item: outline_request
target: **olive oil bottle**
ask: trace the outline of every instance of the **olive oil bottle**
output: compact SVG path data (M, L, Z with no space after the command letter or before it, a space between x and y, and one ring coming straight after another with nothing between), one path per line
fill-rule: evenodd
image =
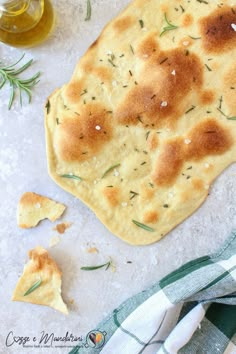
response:
M0 0L0 41L15 47L29 47L37 45L46 39L52 30L54 23L54 14L52 6L49 0Z

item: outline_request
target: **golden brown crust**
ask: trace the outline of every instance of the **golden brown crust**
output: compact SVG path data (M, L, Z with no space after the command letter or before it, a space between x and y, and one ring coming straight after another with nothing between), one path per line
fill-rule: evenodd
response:
M200 20L201 31L203 42L203 46L206 51L210 53L214 53L219 54L223 51L228 51L234 49L236 44L236 40L235 31L231 24L236 24L236 6L232 7L226 6L228 7L217 9L208 16L207 16Z
M235 142L236 122L227 118L236 117L236 67L234 61L236 54L236 29L235 8L226 0L223 5L213 2L150 0L134 0L116 19L106 26L99 37L78 63L71 81L50 98L51 110L45 119L49 171L53 179L61 186L84 201L112 232L131 244L150 244L160 239L199 207L207 197L210 183L228 166L236 160ZM136 226L131 220L149 224L155 231L150 233ZM106 134L101 135L102 130L94 132L94 117L98 118L99 126L105 126ZM84 180L61 179L60 174L73 173ZM166 19L177 28L162 33L167 25ZM118 166L102 177L112 166ZM80 140L81 131L86 134Z

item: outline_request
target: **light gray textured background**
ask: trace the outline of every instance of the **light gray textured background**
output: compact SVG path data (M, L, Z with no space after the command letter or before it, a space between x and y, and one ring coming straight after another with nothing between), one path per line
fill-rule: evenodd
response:
M95 327L102 318L128 297L142 290L188 260L215 250L227 237L232 229L236 227L236 190L235 185L236 165L232 166L220 176L212 188L206 203L196 213L157 244L145 247L131 247L113 236L96 218L94 214L81 202L59 188L48 176L45 149L43 106L47 97L53 90L69 80L77 61L91 43L95 40L103 26L127 4L129 0L92 0L93 13L91 21L85 23L86 1L72 1L54 0L54 4L57 18L56 28L49 40L40 46L26 51L26 58L34 58L35 62L27 74L41 70L41 80L34 91L32 104L21 107L16 102L10 112L7 108L9 93L7 89L0 91L0 226L0 353L36 354L41 353L67 353L69 349L44 348L40 349L26 349L17 344L7 349L5 345L6 336L12 330L16 336L41 337L42 330L50 334L54 332L56 336L64 336L67 331L76 336L82 336ZM71 313L67 316L46 307L11 301L11 296L26 259L28 250L38 245L49 248L49 238L57 233L51 229L55 226L48 221L44 221L36 228L29 230L20 230L16 224L16 207L21 194L26 191L32 191L40 193L63 203L69 207L61 220L74 223L61 238L61 242L49 251L63 271L63 297L68 304ZM116 272L100 270L96 272L80 272L81 265L97 264L105 261L111 256L117 267ZM23 51L0 44L0 58L10 63L19 57ZM89 254L86 250L90 247L97 247L99 254ZM73 306L68 302L74 298Z

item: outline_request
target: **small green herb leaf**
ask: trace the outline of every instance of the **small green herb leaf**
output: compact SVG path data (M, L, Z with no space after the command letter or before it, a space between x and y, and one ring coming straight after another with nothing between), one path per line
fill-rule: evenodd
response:
M236 120L236 116L233 116L231 117L227 115L218 107L217 110L225 117L229 120Z
M133 223L137 226L147 231L151 232L155 232L155 231L154 229L150 227L135 220L132 220Z
M108 59L108 61L113 67L117 67L112 60L113 59Z
M47 114L51 113L50 112L50 101L48 100L45 106Z
M120 163L117 164L112 166L106 170L103 174L101 178L103 178L108 174L114 169L120 166Z
M73 179L81 181L84 180L80 177L72 174L62 174L64 175L60 175L60 177L65 178Z
M33 292L34 291L41 285L42 281L41 279L39 280L33 285L25 292L24 296L26 296Z
M112 264L112 261L111 260L106 263L101 265L93 266L88 266L82 267L79 269L86 271L91 271L96 270L102 268L104 268L104 266L106 271Z
M205 66L207 69L207 70L211 72L212 70L206 63Z
M192 107L188 109L185 113L186 114L187 114L196 108L196 106L192 105Z
M134 54L134 50L132 46L133 45L130 45L130 49L132 53L133 54Z
M131 200L137 196L139 195L139 193L132 191L130 191L131 196L130 199Z
M167 14L165 12L164 18L165 16L165 20L167 24L168 25L164 27L162 33L161 31L160 37L166 33L166 32L177 29L178 27L178 26L171 24L167 18Z
M190 38L194 40L200 40L202 38L200 37L194 37L189 35Z
M91 19L92 10L91 5L91 4L90 0L87 0L87 11L85 21L87 21Z
M141 28L144 28L144 23L142 19L140 19L139 22Z

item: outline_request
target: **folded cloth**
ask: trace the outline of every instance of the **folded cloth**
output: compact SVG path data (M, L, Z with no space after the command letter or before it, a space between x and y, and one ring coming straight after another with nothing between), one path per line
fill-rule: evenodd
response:
M179 353L184 354L236 354L236 230L217 253L210 256L205 256L189 262L170 274L148 289L127 300L95 328L97 329L90 332L81 346L74 348L69 354L85 353L120 354L169 354Z

